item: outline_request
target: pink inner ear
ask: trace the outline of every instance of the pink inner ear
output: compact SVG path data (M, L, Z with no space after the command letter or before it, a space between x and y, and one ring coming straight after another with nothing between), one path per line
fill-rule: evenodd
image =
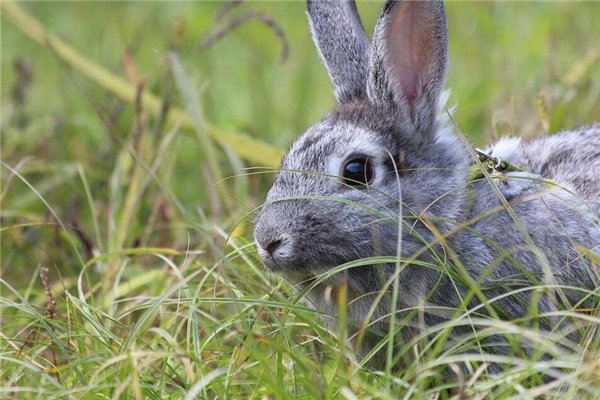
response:
M393 9L391 16L392 22L387 35L389 61L393 64L394 75L397 83L400 85L400 89L411 106L431 81L431 67L435 57L435 13L433 9L433 3L428 1L406 1Z

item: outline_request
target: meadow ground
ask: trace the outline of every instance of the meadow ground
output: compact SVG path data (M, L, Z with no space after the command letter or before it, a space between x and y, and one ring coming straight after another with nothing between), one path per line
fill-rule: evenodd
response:
M539 397L596 398L600 396L598 319L595 311L564 310L574 320L587 322L580 342L566 352L556 338L517 322L487 321L493 329L529 339L556 356L550 360L531 360L516 349L500 374L491 375L469 350L478 348L477 337L447 346L447 332L461 317L412 342L398 344L409 363L377 371L363 365L345 345L344 337L324 329L315 310L307 309L287 283L263 271L252 242L252 212L262 202L283 148L334 104L328 77L310 40L303 2L246 2L229 6L221 2L3 2L1 22L1 167L0 398L162 399L333 398L535 398ZM478 146L505 135L536 136L600 120L600 2L448 2L447 7L450 31L451 61L449 80L457 125ZM358 7L369 33L380 9L381 2L361 2ZM469 359L473 368L470 375L456 368L456 364ZM556 380L544 382L542 375L553 370Z

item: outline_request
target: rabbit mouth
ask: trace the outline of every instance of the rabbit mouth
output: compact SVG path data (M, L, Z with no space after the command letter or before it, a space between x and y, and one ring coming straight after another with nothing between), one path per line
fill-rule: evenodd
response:
M332 275L328 274L327 269L320 267L317 271L307 267L302 267L296 266L293 268L282 266L275 263L275 265L269 265L265 264L268 270L275 274L280 276L296 286L303 289L312 286L312 290L328 287L339 288L348 278L346 274L342 272Z
M290 263L284 258L270 254L264 252L259 250L259 254L260 254L263 265L270 271L276 274L281 275L289 275L294 276L305 277L308 275L312 275L309 268L304 267Z
M305 268L293 268L293 269L281 266L276 263L267 263L263 261L264 264L268 271L283 278L285 280L296 286L304 288L314 283L319 277L319 276L309 269Z
M310 286L323 277L327 269L320 267L318 272L309 267L300 265L289 265L271 256L269 257L264 257L262 261L267 270L274 274L278 275L294 284L303 287ZM338 281L337 276L331 276L324 279L317 286L324 284L331 284Z

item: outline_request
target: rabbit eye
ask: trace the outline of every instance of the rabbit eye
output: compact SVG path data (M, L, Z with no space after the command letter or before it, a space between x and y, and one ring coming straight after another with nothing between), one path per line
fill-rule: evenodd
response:
M343 169L343 173L344 183L349 185L356 186L368 184L372 182L374 178L374 170L371 161L367 158L355 158L348 161L345 165Z

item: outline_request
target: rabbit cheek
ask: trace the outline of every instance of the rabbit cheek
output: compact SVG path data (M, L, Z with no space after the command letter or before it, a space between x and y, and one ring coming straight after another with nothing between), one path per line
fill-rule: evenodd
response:
M340 202L313 201L283 201L268 205L257 219L254 234L258 252L266 267L277 273L285 274L292 278L294 274L305 278L310 275L327 273L330 269L349 261L371 255L371 251L367 251L371 246L370 226L366 226L357 215L355 207L347 206L340 207ZM344 273L337 277L331 277L334 282Z

